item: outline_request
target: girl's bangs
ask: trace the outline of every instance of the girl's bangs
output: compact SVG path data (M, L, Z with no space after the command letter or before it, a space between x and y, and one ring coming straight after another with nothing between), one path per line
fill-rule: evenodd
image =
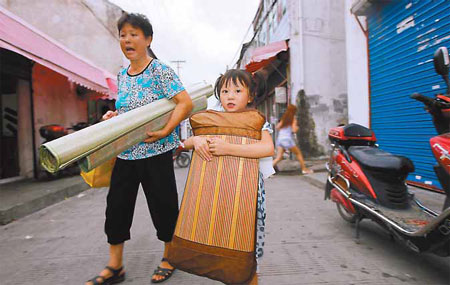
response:
M244 75L242 75L234 72L232 73L227 75L227 74L222 77L221 83L222 83L220 87L226 87L229 85L230 81L236 86L238 85L238 82L243 86L247 88L249 88L249 81L248 83Z

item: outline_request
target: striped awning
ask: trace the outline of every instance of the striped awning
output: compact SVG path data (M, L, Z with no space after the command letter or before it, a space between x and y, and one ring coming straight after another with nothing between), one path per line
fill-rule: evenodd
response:
M276 59L277 54L284 51L288 50L288 43L284 40L282 41L274 42L264 46L256 48L252 51L250 62L246 64L245 69L250 72L254 72L263 67L264 67Z

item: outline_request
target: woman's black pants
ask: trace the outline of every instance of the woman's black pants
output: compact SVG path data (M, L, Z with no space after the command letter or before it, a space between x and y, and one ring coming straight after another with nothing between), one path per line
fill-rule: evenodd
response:
M117 158L112 174L110 187L107 199L105 230L108 239L108 243L113 245L122 243L130 238L130 230L132 223L139 185L142 184L153 223L157 231L157 236L159 240L166 242L171 241L174 231L178 214L178 198L175 178L173 166L172 151L145 159L135 160L125 160Z

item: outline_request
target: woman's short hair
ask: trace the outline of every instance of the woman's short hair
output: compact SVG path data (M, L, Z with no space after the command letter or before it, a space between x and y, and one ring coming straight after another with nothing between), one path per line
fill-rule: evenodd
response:
M141 29L146 37L152 37L153 35L153 29L151 24L147 17L145 15L137 13L126 13L125 11L119 19L117 23L118 32L120 33L121 30L126 23L127 23L134 27Z

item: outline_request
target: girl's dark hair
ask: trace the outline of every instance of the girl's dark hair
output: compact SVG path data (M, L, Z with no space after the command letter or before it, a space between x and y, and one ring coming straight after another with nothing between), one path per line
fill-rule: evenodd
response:
M263 97L266 91L266 82L262 75L258 73L251 74L251 73L245 70L239 69L231 69L227 71L216 80L214 89L215 97L220 101L220 91L223 86L227 86L230 81L231 80L235 86L238 82L245 87L248 88L250 98L252 102L259 98Z
M295 105L289 104L287 108L280 121L281 121L281 127L291 126L293 121L294 121L294 117L297 110L297 108Z
M136 13L126 13L125 11L119 19L117 23L118 32L120 33L121 30L126 23L127 23L134 27L141 29L146 37L152 37L153 35L153 29L151 24L146 16L142 14Z

